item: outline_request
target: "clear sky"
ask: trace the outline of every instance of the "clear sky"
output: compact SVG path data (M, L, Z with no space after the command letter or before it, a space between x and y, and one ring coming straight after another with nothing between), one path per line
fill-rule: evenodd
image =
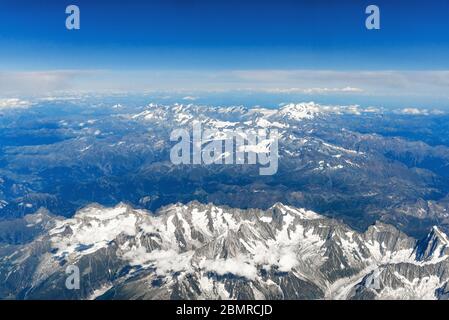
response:
M294 94L312 99L318 96L336 97L342 95L357 102L364 97L366 101L382 103L386 98L397 103L409 104L415 101L443 107L449 106L449 0L418 1L414 0L377 1L351 0L334 1L240 0L130 0L126 1L106 0L35 1L29 0L0 0L0 94L6 96L67 90L122 90L126 91L163 90L206 91L246 90L268 94ZM69 31L65 28L65 7L70 4L77 4L81 11L81 30ZM365 8L371 4L379 5L381 13L381 30L370 30L365 29Z

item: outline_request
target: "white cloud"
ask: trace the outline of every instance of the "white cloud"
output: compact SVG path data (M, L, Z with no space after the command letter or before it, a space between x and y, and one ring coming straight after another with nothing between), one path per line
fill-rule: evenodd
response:
M196 101L198 98L199 97L191 96L186 96L182 98L183 100L192 101Z
M57 92L63 92L69 90L74 91L81 88L88 89L92 84L91 80L100 73L100 71L90 70L57 70L53 71L43 71L21 72L0 72L0 94L5 95L21 96L28 95L45 95ZM91 88L95 91L95 84Z
M244 277L251 280L256 278L257 274L257 269L255 265L249 261L246 261L246 257L234 257L230 258L224 259L219 258L214 260L201 260L200 267L205 270L214 272L220 275L232 274L238 276Z
M146 266L152 265L156 268L155 273L160 276L166 276L174 272L191 271L191 265L190 265L193 252L179 253L173 249L163 250L156 249L150 252L146 251L145 247L135 247L124 253L123 257L133 266L139 265Z
M405 108L401 110L400 109L400 113L404 114L417 115L428 115L427 110L422 110L415 108Z
M29 101L16 98L12 98L8 99L0 99L0 109L8 109L21 108L25 108L30 107L33 103Z
M397 110L396 109L396 113L406 115L429 116L427 115L438 115L445 114L445 112L436 109L432 110L427 109L409 108L403 108L405 109Z
M348 87L336 88L287 88L281 89L283 88L269 89L265 90L265 91L273 93L293 93L312 94L316 94L339 93L360 93L364 91L363 89L352 87L346 86Z
M298 93L332 93L341 92L371 95L421 96L432 96L449 97L449 92L446 90L449 85L449 70L421 70L423 71L381 70L370 71L362 70L346 71L324 70L242 70L233 72L235 78L247 83L252 83L254 89L259 89L272 90L272 88L280 88L287 92L291 88L297 88Z

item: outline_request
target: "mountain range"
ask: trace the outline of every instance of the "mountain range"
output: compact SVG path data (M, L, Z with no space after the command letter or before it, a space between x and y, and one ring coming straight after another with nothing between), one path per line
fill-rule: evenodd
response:
M46 99L23 108L2 110L0 119L0 298L5 299L446 299L448 278L449 190L449 115L443 111L411 108L395 110L372 107L323 105L311 102L284 104L276 108L182 104L143 104L128 97L119 103L111 99L89 97L70 100ZM177 129L191 130L194 121L200 121L203 127L224 134L251 129L276 129L279 133L279 169L274 176L260 176L257 165L175 165L170 160L170 133ZM65 286L70 265L80 269L80 290L70 290Z
M252 209L244 210L193 202L166 206L153 213L123 204L108 208L97 205L91 205L80 210L71 218L55 217L43 209L34 214L12 221L21 232L9 235L10 227L0 224L2 244L0 248L0 297L4 299L446 299L449 276L449 238L437 227L432 227L427 236L419 240L410 237L390 225L376 222L362 234L335 220L324 217L314 212L277 203L267 210ZM68 265L78 266L81 276L79 290L68 290L65 285ZM33 236L22 238L22 234L28 234L27 228L32 230Z

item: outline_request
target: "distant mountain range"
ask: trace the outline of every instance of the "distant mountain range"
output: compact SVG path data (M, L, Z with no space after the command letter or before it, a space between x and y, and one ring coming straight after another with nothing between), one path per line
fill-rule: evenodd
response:
M70 217L79 209L94 202L107 206L113 206L122 201L139 208L154 210L171 203L197 201L240 208L255 208L266 209L279 202L298 207L308 208L326 216L340 219L358 231L362 231L377 220L392 224L410 235L420 238L435 224L448 233L449 187L449 115L430 111L423 112L393 111L355 106L327 106L314 103L288 104L277 109L233 107L217 107L175 104L169 106L150 104L145 107L79 100L69 101L46 101L29 108L4 112L0 120L0 217L17 217L36 212L41 206L53 213ZM223 131L241 129L276 129L280 132L279 151L279 169L276 175L261 177L257 166L233 165L175 165L170 162L170 150L174 143L170 141L170 132L180 128L191 129L192 121L200 121L204 127Z

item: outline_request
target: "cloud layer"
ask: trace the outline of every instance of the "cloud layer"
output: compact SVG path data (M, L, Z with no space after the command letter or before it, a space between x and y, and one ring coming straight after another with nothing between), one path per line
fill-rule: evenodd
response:
M221 70L215 71L209 70L187 71L183 70L151 71L64 70L57 71L21 72L0 72L0 98L21 97L29 95L43 95L54 94L58 92L90 92L119 91L132 92L155 91L187 91L186 100L192 100L197 97L194 92L223 92L235 90L269 94L331 96L345 95L374 97L378 96L411 97L438 99L449 102L449 70L395 71L343 71L321 70Z

